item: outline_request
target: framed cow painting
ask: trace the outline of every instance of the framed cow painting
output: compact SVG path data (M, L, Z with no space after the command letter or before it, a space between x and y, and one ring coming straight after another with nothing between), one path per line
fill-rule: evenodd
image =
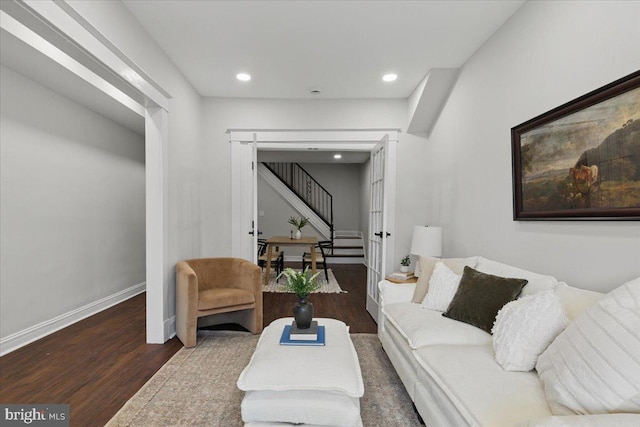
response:
M560 219L623 220L640 220L640 70L623 78L534 118L511 129L512 145L514 220L556 220Z

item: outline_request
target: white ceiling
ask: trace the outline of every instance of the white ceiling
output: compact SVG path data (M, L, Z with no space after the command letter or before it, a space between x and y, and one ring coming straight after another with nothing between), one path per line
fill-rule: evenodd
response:
M468 1L280 1L124 0L125 4L202 96L276 98L407 98L431 68L459 67L523 4L525 0ZM382 83L381 76L392 71L400 76L394 83ZM235 75L240 72L250 73L254 78L245 84L236 80ZM321 89L321 95L310 95L309 90Z

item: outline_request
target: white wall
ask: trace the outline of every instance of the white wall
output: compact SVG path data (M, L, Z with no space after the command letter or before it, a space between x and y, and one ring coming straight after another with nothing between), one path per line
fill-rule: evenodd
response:
M168 196L169 216L167 225L169 232L168 253L165 267L167 284L164 313L165 320L169 321L175 314L175 265L178 260L201 256L201 220L202 216L201 191L201 98L177 68L121 2L108 0L68 0L69 4L84 18L171 94L168 129L169 133L168 172L169 185Z
M244 129L248 128L271 129L340 129L367 128L406 128L407 112L406 100L281 100L205 98L203 114L204 159L203 172L203 254L207 256L228 255L231 246L230 215L230 168L229 139L225 131L229 128ZM426 201L426 189L424 185L426 146L424 139L402 133L399 138L398 149L398 173L396 231L396 251L395 258L397 262L408 251L413 225L425 223Z
M145 282L145 188L144 135L139 135L5 67L0 67L1 106L0 111L0 296L0 336L4 338L141 283Z
M427 218L429 223L443 226L444 256L481 255L538 272L553 275L575 286L606 291L640 274L640 224L636 222L577 221L573 222L542 221L538 222L512 221L511 128L527 120L639 69L638 42L640 38L640 3L636 2L527 2L463 67L453 90L428 140L429 162L427 181Z

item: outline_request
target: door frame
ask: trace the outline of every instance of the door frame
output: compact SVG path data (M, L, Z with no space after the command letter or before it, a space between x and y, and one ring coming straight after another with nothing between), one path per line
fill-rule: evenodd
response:
M254 143L257 149L304 151L310 149L364 151L370 152L386 138L391 154L385 158L385 176L389 178L384 188L389 197L386 204L386 231L391 234L385 241L387 250L383 270L392 271L395 254L395 219L396 147L400 128L377 128L375 129L331 129L327 130L305 129L227 129L231 146L231 184L232 256L253 260L255 256L255 251L242 253L240 240L249 238L252 224L241 213L247 206L246 191L251 191L254 198L257 186L255 172L251 178L253 182L247 179L247 165L242 163L247 157L239 154L242 144ZM367 291L367 304L377 313L378 298L376 294L371 302ZM257 214L253 215L253 226L257 230ZM254 211L258 208L254 206Z

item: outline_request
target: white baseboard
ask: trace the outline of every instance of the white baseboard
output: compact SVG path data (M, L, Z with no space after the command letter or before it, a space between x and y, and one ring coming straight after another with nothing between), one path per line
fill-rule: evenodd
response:
M165 342L172 338L176 335L176 317L174 316L164 321L164 332Z
M146 289L146 281L96 301L33 326L0 339L0 357L28 344L66 327L88 317L98 313L145 291ZM175 330L175 320L172 328Z

